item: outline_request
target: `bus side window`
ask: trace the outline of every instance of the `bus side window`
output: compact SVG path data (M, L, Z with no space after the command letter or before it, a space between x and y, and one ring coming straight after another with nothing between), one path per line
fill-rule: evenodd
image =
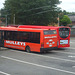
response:
M0 41L1 39L1 30L0 32Z
M27 42L28 42L29 37L27 36L29 35L28 32L23 32L22 35L22 41Z
M7 40L7 31L5 31L4 34L4 36L5 34L4 39Z
M11 40L16 41L17 39L16 40L17 35L16 37L17 33L18 32L12 31L5 31L4 34L5 34L4 39L7 40Z
M28 35L31 37L29 37L31 42L34 43L40 43L40 33L36 32L32 32Z
M10 35L9 31L6 31L6 40L10 40Z
M36 43L40 43L40 33L38 32L23 32L11 31L5 31L5 40L9 40L18 41L27 42Z

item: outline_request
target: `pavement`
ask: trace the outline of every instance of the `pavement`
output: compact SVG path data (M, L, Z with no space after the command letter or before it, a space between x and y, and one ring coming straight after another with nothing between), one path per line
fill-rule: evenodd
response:
M37 53L33 53L35 52L29 53L22 51L10 49L1 47L0 52L0 75L75 75L75 38L72 39L71 37L70 45L71 43L71 47L67 48L63 48L55 50L53 50L47 53L41 53L43 54Z

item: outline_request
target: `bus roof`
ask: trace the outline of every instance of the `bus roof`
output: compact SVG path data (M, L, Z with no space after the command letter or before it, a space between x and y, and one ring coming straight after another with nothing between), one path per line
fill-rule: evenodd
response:
M37 25L39 26L33 25L8 25L8 27L12 27L21 28L26 28L39 29L47 29L51 30L52 29L56 29L54 30L61 28L69 28L71 27L61 26L58 27L54 26L41 26Z
M40 26L28 25L19 25L18 28L32 28L43 29L47 29L51 30L52 29L64 28L67 27L65 28L69 28L71 27L61 26L58 27L54 26Z
M11 27L0 27L0 30L4 30L11 31L38 31L47 30L49 29L42 29L30 28L23 28Z

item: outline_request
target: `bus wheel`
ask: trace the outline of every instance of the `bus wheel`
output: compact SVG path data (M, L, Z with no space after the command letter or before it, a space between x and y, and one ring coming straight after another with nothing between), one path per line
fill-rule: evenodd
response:
M30 52L30 47L28 45L26 48L26 52L30 53L31 51Z

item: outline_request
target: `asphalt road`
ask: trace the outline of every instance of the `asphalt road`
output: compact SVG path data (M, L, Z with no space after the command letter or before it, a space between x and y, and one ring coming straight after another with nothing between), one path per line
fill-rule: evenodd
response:
M39 53L27 53L23 51L16 50L5 48L1 48L0 51L0 75L75 75L75 38L71 38L71 42L69 43L71 43L71 47L69 48L65 48L57 50L49 51L51 52L41 54Z

